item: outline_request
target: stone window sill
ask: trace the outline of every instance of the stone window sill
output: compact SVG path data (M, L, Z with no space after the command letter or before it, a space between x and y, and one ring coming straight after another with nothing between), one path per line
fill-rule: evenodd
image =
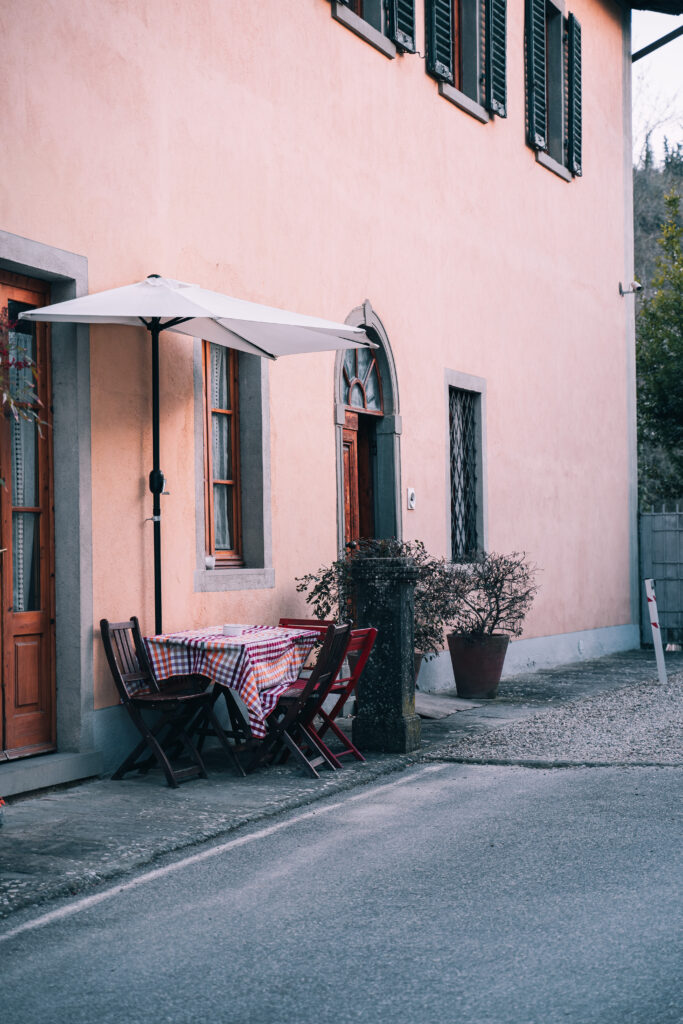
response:
M561 164L548 155L544 150L536 150L536 161L541 165L567 182L571 182L573 178L570 172Z
M211 570L196 570L194 576L194 592L220 592L240 590L272 589L275 585L275 573L273 568L232 568L224 569L220 568Z
M343 4L332 0L331 7L332 17L359 37L363 39L390 59L396 57L396 47L393 42Z
M478 103L448 83L439 82L439 94L448 100L460 109L464 111L482 123L488 123L490 119L490 115L486 109Z

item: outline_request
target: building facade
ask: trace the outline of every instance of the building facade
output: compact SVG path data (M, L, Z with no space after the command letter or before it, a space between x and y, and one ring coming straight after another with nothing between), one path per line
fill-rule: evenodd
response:
M5 58L0 68L6 141L0 152L0 303L12 316L24 308L134 282L153 272L266 304L365 326L378 347L375 353L320 353L270 362L167 332L161 342L161 463L168 485L163 501L164 627L169 630L229 621L268 622L306 610L294 579L333 559L353 536L420 538L432 553L457 556L472 547L505 552L523 549L541 569L540 590L522 638L509 649L507 672L638 645L633 304L617 287L632 280L630 93L630 7L614 0L438 0L167 3L162 0L10 0L4 6ZM112 768L131 735L106 668L97 622L139 616L144 632L153 632L150 369L149 339L142 327L42 325L27 339L39 361L47 427L35 436L5 423L2 451L3 725L0 789L6 795ZM449 685L447 656L425 666L419 685L434 690Z

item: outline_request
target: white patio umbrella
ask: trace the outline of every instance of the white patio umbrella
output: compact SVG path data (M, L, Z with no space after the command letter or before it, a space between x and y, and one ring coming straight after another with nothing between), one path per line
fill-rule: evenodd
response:
M148 479L153 502L155 599L155 633L162 632L161 542L161 494L164 488L164 477L159 464L159 335L164 329L185 334L270 359L285 355L361 347L374 348L362 329L243 300L163 277L155 274L138 283L92 294L20 313L20 320L101 324L144 325L150 333L152 342L152 394L153 468Z

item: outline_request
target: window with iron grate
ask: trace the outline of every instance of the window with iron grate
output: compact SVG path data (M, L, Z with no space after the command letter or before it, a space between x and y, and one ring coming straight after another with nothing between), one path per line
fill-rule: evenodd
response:
M451 556L454 561L462 561L468 554L477 550L479 546L477 526L477 402L479 398L478 393L450 386L449 391L450 464L451 496Z

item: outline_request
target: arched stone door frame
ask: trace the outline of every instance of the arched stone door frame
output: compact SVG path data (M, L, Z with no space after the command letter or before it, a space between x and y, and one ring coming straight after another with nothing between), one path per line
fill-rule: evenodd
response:
M400 438L402 429L397 375L393 354L387 333L380 318L368 299L352 310L344 321L349 325L364 327L370 337L379 347L375 353L380 371L384 414L376 426L377 455L376 460L377 468L375 494L375 534L379 537L395 537L402 540L401 477ZM343 368L345 351L341 350L336 355L334 377L336 473L337 483L337 544L339 554L343 553L345 541L344 530L343 432L347 408L343 399Z

